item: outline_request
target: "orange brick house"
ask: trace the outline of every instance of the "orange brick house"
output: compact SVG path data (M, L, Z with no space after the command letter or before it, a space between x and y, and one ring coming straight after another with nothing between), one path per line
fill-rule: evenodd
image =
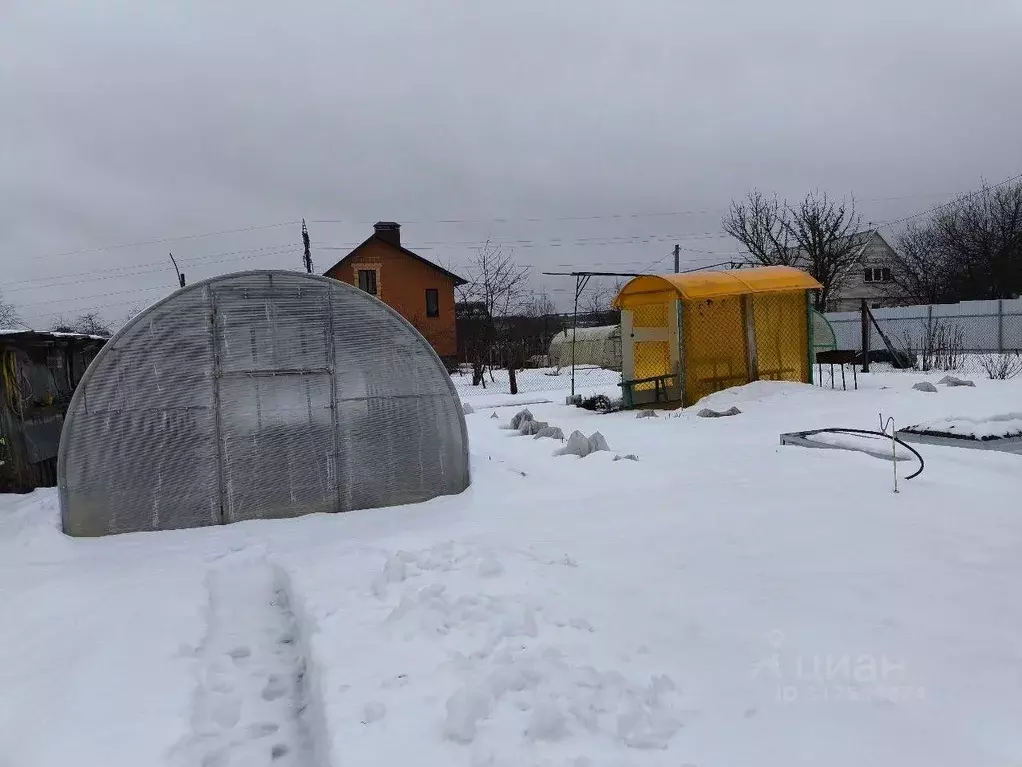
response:
M455 320L455 287L465 284L465 280L402 246L400 239L400 224L392 222L377 222L372 235L325 272L325 276L354 285L374 295L397 311L416 327L445 361L453 362L458 354Z

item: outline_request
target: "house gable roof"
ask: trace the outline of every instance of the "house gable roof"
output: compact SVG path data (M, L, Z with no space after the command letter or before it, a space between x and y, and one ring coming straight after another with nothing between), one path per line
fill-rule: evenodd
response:
M326 270L325 275L340 266L358 253L366 245L374 241L414 259L439 272L452 280L455 286L466 285L468 281L429 260L424 258L402 246L390 242L374 233L332 266Z

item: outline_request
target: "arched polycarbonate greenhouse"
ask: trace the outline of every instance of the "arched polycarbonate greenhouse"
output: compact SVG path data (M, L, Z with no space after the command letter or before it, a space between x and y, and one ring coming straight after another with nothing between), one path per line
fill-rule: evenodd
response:
M72 399L63 428L58 463L58 480L64 531L75 536L190 527L413 503L464 490L469 484L468 445L461 404L444 366L423 337L391 308L357 288L325 277L283 271L254 271L221 276L183 288L132 319L106 345L92 363Z
M567 367L572 365L573 359L575 365L594 365L605 369L620 371L622 359L620 325L591 327L564 330L553 337L549 349L550 364L557 367Z

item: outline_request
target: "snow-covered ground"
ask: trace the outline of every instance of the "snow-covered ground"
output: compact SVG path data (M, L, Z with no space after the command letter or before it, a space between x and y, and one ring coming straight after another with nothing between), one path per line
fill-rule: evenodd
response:
M686 411L639 419L634 412L601 415L564 406L564 383L515 397L459 386L476 411L468 416L474 483L464 494L410 507L93 540L61 536L54 491L0 497L0 763L5 767L244 765L494 765L670 765L911 765L969 767L1022 764L1022 612L1017 607L1022 571L1022 457L1004 453L921 446L927 470L892 494L890 463L859 452L780 447L779 433L830 426L877 428L879 412L900 426L947 417L1019 412L1022 382L976 380L977 386L914 392L917 373L861 375L859 392L762 382L711 396ZM602 432L613 450L583 458L552 456L560 444L501 430L518 408L525 401L537 418L570 431ZM695 418L698 408L743 410L730 418Z

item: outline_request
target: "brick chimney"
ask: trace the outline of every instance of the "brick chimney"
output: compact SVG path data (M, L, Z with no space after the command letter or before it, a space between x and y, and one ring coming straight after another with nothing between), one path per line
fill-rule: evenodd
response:
M401 247L400 236L400 223L381 221L374 224L375 236L394 246Z

